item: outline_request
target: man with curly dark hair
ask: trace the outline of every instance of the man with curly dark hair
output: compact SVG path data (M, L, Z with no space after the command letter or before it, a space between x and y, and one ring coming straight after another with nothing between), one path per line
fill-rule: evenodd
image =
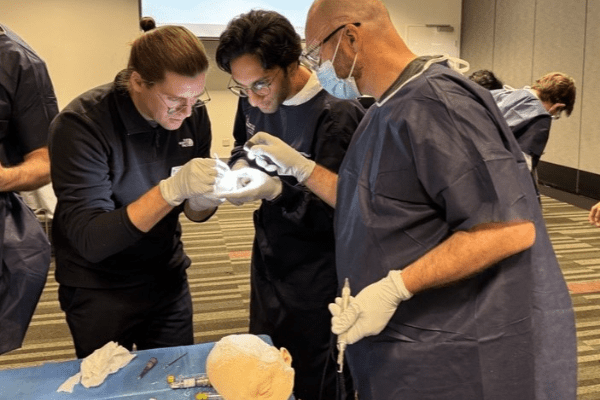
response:
M333 358L330 316L327 306L335 297L338 287L336 271L332 208L306 189L301 179L271 176L252 167L254 178L265 182L260 185L247 184L246 189L228 196L228 200L237 204L258 199L264 199L254 218L256 231L251 264L250 333L270 335L275 346L288 348L292 356L295 373L295 396L304 400L334 399L336 387L336 364ZM231 74L229 89L240 97L234 129L235 144L230 161L233 170L255 165L248 160L243 144L258 131L267 131L332 170L337 171L355 130L365 111L358 102L339 100L323 90L315 74L298 61L302 50L300 37L286 18L273 11L253 10L232 20L220 38L215 60L221 69ZM350 377L346 376L346 382L350 390ZM354 397L348 389L349 399Z

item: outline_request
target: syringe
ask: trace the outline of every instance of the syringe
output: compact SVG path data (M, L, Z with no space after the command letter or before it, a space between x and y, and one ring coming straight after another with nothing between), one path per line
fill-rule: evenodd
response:
M338 335L337 347L338 349L338 356L337 360L338 366L338 372L343 373L344 355L347 344L346 341L347 336L347 332ZM351 292L348 278L346 278L341 293L342 304L341 309L342 313L348 308Z
M195 387L212 387L208 378L207 374L197 374L196 376L188 377L181 377L177 378L173 375L167 375L167 382L172 389L185 389Z
M197 392L194 398L196 400L224 400L224 398L220 395L216 393L203 392L199 392L198 394Z

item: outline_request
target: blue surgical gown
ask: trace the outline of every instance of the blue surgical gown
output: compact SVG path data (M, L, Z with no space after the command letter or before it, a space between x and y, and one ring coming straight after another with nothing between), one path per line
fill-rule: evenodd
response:
M489 93L444 65L433 64L430 68L372 106L359 126L340 169L335 221L336 237L336 263L340 280L349 277L353 294L386 276L388 271L402 269L438 245L454 233L493 221L530 220L536 224L536 241L531 248L508 258L472 277L445 287L427 290L400 304L387 326L380 334L365 338L347 348L347 356L361 400L412 400L443 399L469 400L544 399L576 399L576 345L574 319L571 300L546 231L529 172L515 139Z
M535 169L548 141L551 124L551 116L544 107L541 101L532 93L526 89L501 89L491 91L492 95L513 133L522 151L532 158L532 170Z

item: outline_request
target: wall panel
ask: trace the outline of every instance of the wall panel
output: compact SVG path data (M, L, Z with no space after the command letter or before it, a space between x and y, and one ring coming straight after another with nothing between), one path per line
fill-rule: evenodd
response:
M534 31L533 23L535 12L535 0L502 0L496 2L496 14L494 42L493 46L494 56L493 70L504 83L514 87L520 87L530 83L533 57Z
M586 1L581 1L570 3L559 0L537 0L535 23L535 38L533 52L533 81L548 72L555 71L563 72L571 76L581 85L583 73L583 68L585 39ZM578 169L579 165L580 133L580 117L581 103L580 99L576 103L574 111L570 118L564 118L553 122L550 137L543 159L547 162Z
M577 101L581 108L581 132L580 163L579 168L600 175L600 105L598 101L598 95L600 91L600 1L589 1L587 12L583 78L578 81L578 96Z
M496 0L465 0L463 4L462 17L461 58L467 61L471 64L471 72L481 69L492 69L493 63L493 55L495 8L495 4Z

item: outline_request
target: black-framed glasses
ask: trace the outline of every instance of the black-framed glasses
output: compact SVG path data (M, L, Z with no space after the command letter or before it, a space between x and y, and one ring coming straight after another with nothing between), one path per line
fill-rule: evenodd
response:
M557 120L561 118L561 114L563 113L564 109L560 108L550 117L554 120Z
M359 21L354 23L347 23L340 26L335 29L321 41L312 44L307 47L302 53L300 57L300 61L309 67L314 70L320 65L320 57L321 47L335 35L335 34L348 25L353 25L358 27L362 24Z
M247 87L240 85L231 77L228 84L228 88L231 92L240 97L247 97L250 90L255 94L262 97L267 96L270 92L270 86L281 71L283 69L279 69L275 75L269 79L270 78L263 78L255 82L251 86Z
M167 98L166 102L158 92L157 95L163 103L167 108L167 114L172 115L182 111L188 106L188 100L183 98ZM207 89L205 89L203 93L195 99L191 106L193 108L200 108L206 105L211 99ZM168 101L174 104L170 106L167 102Z

